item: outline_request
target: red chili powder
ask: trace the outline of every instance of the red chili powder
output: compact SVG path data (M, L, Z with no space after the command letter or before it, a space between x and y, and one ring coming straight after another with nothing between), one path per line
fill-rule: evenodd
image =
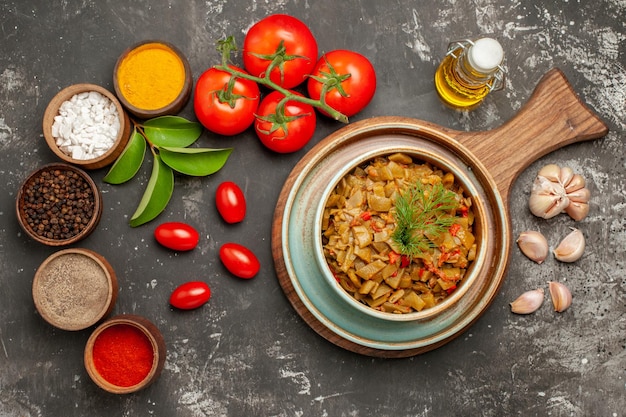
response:
M99 374L111 384L121 387L127 387L135 385L143 381L150 371L152 367L154 355L152 344L143 332L134 326L122 324L108 327L96 338L93 348L93 358L95 367Z

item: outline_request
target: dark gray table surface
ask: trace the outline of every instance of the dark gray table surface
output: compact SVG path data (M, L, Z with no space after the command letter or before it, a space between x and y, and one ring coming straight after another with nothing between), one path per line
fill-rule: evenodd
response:
M625 155L626 97L626 2L622 0L516 1L498 0L464 1L291 0L277 1L59 1L0 1L0 268L0 416L329 416L333 417L502 416L626 416L626 163ZM56 249L37 244L22 233L16 221L14 205L17 188L31 170L56 159L45 143L41 131L42 112L55 93L72 83L91 82L112 89L112 70L118 55L131 44L146 39L162 39L177 45L188 57L195 77L219 60L213 42L232 33L241 45L246 29L266 14L289 13L308 23L323 50L350 48L370 57L378 72L378 88L374 100L354 121L382 115L410 116L459 130L487 130L498 126L516 114L544 73L554 66L562 69L578 94L610 127L606 138L572 145L548 154L523 172L514 185L510 208L514 236L527 229L541 230L553 245L574 223L565 215L546 221L532 216L527 205L531 182L542 164L568 165L586 177L592 194L590 215L577 225L588 239L584 258L570 265L549 258L542 266L530 262L513 244L510 268L495 301L471 328L443 347L422 355L396 360L369 358L341 349L318 335L295 313L279 285L271 258L271 221L278 194L291 169L312 145L342 126L321 118L313 141L302 151L285 156L265 151L251 130L228 140L205 132L200 140L203 146L236 148L226 166L208 179L177 178L174 196L166 210L155 222L132 230L127 224L148 178L148 167L128 186L110 186L101 181L106 169L91 172L103 192L105 209L97 231L79 244L105 255L119 275L120 293L114 312L145 315L161 329L169 350L161 379L142 392L125 396L110 395L93 385L82 365L82 353L90 331L70 332L56 330L41 319L32 304L31 285L36 267ZM433 73L451 40L493 32L506 49L507 90L491 95L473 112L452 111L441 104L434 91ZM548 304L531 316L512 315L508 304L524 291L544 286L549 279L565 282L573 291L573 306L559 315ZM226 241L245 242L263 262L260 274L250 282L233 279L220 264L217 248ZM214 207L214 189L223 180L234 180L243 187L250 209L246 221L233 227L223 224ZM176 254L157 245L152 235L155 225L164 221L185 221L197 227L203 239L191 253ZM214 291L211 301L201 309L182 313L167 305L172 288L187 280L206 280ZM191 104L180 115L195 118Z

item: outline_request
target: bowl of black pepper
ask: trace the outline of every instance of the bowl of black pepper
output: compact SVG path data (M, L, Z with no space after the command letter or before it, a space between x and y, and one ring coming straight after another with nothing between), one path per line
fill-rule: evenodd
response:
M102 196L96 184L86 172L74 166L64 163L52 163L37 169L28 176L19 189L16 200L17 219L24 232L33 239L48 246L65 246L86 238L96 227L100 220L102 212Z

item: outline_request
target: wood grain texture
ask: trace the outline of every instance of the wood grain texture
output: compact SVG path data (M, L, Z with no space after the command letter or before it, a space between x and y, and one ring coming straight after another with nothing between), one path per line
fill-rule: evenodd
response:
M447 131L448 134L470 149L492 175L497 184L506 207L508 207L510 189L518 175L533 162L546 154L569 144L603 137L609 132L606 124L580 100L561 70L553 68L542 77L530 98L515 116L499 127L489 131L475 132L461 132Z

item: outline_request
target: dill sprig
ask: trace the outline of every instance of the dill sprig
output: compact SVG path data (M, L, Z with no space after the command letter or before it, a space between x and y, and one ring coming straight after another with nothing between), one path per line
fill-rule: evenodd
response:
M455 217L449 215L449 212L458 206L455 192L445 189L441 183L430 186L425 185L418 181L410 186L395 199L395 213L396 227L392 236L393 241L397 244L401 254L413 257L425 253L435 245L430 238L435 238L445 232L455 221Z

